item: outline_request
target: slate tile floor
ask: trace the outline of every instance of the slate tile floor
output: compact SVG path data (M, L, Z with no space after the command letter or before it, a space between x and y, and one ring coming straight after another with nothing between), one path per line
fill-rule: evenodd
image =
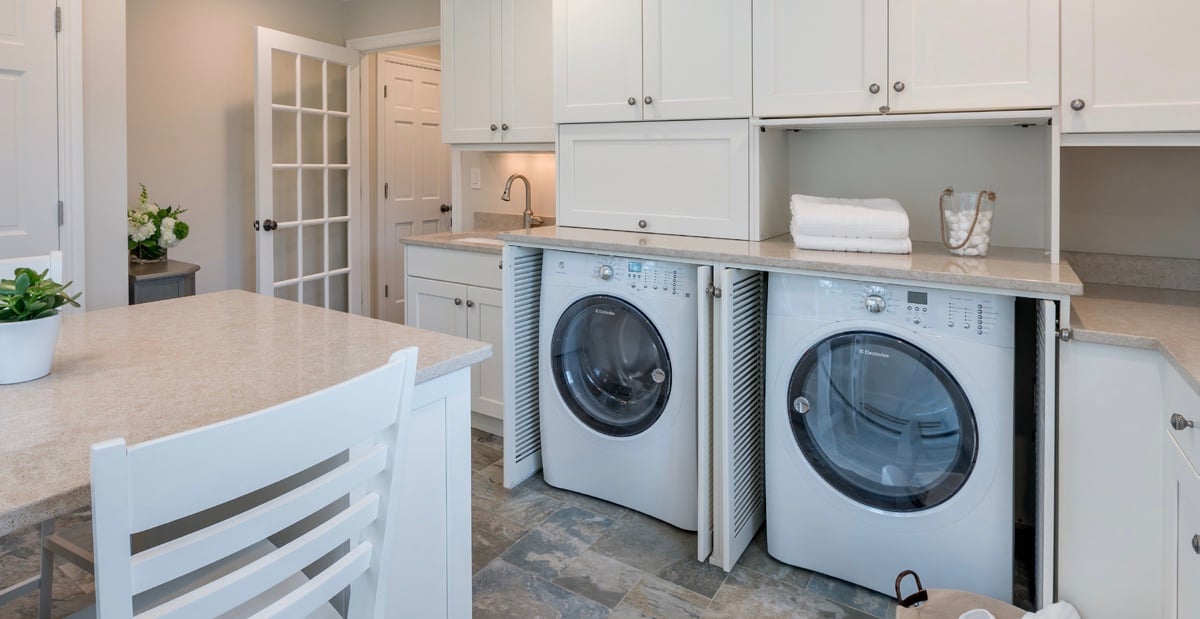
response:
M738 618L889 619L895 617L895 604L887 597L823 575L785 565L768 556L761 531L731 573L695 560L695 536L641 514L594 498L550 487L537 475L511 491L502 488L501 439L475 430L472 435L472 483L474 616L478 619L607 618L615 619ZM38 568L37 533L31 529L0 538L0 589L35 573ZM59 560L56 566L53 617L62 617L92 603L93 581L89 574ZM0 608L0 619L36 618L36 592ZM58 529L86 537L90 515L85 511L59 520Z

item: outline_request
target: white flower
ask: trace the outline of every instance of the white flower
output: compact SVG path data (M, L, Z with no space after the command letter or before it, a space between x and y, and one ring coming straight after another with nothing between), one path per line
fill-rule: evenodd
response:
M169 217L165 217L161 223L161 234L158 242L161 248L170 248L176 246L179 242L175 234L175 229L176 219Z
M155 234L156 230L154 223L148 221L138 226L136 230L131 231L129 235L132 240L136 242L142 242Z

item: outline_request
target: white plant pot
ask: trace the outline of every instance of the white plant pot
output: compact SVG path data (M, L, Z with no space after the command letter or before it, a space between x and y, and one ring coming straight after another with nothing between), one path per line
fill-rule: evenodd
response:
M57 314L51 317L28 321L0 323L0 351L5 351L0 357L0 384L11 384L29 381L46 376L50 372L62 319L61 314Z

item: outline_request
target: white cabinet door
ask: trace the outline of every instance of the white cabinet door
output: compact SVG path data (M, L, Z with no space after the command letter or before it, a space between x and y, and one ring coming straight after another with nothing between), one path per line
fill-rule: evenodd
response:
M1175 600L1168 600L1168 604L1175 602L1174 615L1168 615L1178 619L1200 617L1200 478L1187 464L1179 463L1174 467L1177 478L1171 488L1175 493L1176 505L1176 526L1169 536L1174 543L1168 547L1168 557L1175 566L1177 571L1173 580L1176 594ZM1182 454L1168 443L1169 456L1182 460Z
M500 290L475 287L467 287L466 300L468 321L466 338L487 342L493 346L492 356L475 367L472 373L472 410L498 419L503 419L504 410L503 399L503 374L502 370L503 348L503 296Z
M553 14L555 121L561 123L623 121L642 119L642 0L554 0Z
M991 0L987 2L964 2L957 0L891 0L889 20L889 104L893 112L908 112L1051 107L1058 101L1058 3L1046 0Z
M642 92L643 119L650 120L748 117L751 112L751 0L644 0L642 4L643 59Z
M553 89L552 0L503 0L501 12L502 22L502 89L501 135L504 142L554 142Z
M887 47L888 9L887 0L754 0L754 115L780 117L877 113L888 101L888 51ZM878 92L871 93L873 84Z
M1067 132L1200 131L1200 39L1191 31L1200 21L1200 3L1190 0L1062 0L1062 110L1063 130ZM1071 103L1077 100L1082 109L1074 110Z
M650 122L642 123L564 125L560 126L557 170L558 180L558 225L747 240L749 232L749 123L743 120Z
M442 94L443 140L447 143L480 143L495 142L501 139L499 128L501 113L499 96L501 77L501 6L494 0L442 0L442 67L443 73Z
M1163 616L1163 548L1168 536L1164 536L1163 449L1165 426L1162 418L1163 402L1160 353L1152 351L1074 341L1060 345L1058 452L1058 598L1070 601L1087 619L1121 619Z
M406 282L406 324L418 328L461 337L467 337L467 315L465 306L467 286L459 284L413 277L407 277Z

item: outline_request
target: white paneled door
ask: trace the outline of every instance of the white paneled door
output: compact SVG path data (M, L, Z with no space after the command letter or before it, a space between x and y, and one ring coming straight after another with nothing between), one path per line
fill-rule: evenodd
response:
M56 34L54 26L55 4L54 0L0 0L0 259L45 254L59 247L57 210L58 190ZM0 277L13 275L0 273Z
M642 120L642 0L554 0L553 10L555 123L629 121Z
M361 312L360 273L360 227L357 162L359 55L356 51L260 27L257 31L255 118L257 292L352 313Z
M406 59L380 55L378 66L378 107L382 205L380 243L383 306L379 317L394 322L403 322L405 317L404 252L400 239L408 236L449 231L449 216L441 212L441 207L449 203L449 149L442 142L440 104L440 71Z

